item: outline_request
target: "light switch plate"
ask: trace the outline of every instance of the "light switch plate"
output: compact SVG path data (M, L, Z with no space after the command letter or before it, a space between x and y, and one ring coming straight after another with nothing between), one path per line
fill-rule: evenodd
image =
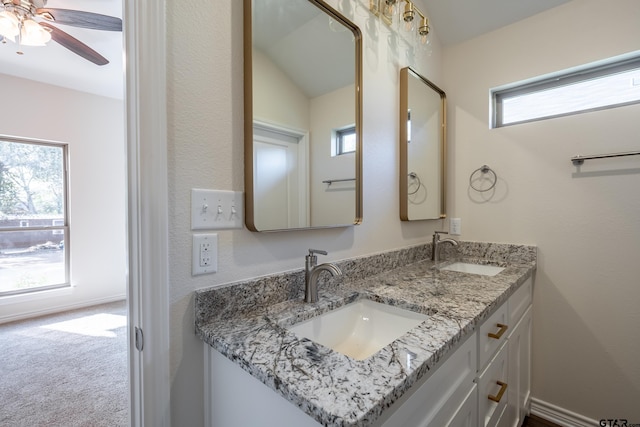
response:
M223 190L191 189L191 226L192 230L214 229L239 229L243 228L244 200L243 192Z
M195 275L213 273L217 272L217 257L218 243L217 234L194 234L192 241L192 274Z

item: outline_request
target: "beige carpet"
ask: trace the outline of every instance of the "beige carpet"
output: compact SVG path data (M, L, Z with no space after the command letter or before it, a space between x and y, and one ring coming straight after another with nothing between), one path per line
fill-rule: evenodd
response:
M66 427L87 426L125 426L129 424L128 395L126 305L123 301L55 315L0 325L0 427L41 426L62 426Z

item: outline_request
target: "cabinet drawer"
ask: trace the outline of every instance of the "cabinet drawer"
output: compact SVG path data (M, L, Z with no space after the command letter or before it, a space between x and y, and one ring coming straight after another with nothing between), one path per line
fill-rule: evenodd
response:
M505 302L486 320L482 324L479 329L478 337L479 349L478 369L480 372L485 369L489 361L504 342L506 342L508 334L508 304Z
M478 377L479 411L479 426L484 427L495 426L505 410L508 399L508 347L505 343L500 349L485 371Z
M515 326L526 310L532 302L532 278L529 278L512 294L508 301L509 311L509 325Z

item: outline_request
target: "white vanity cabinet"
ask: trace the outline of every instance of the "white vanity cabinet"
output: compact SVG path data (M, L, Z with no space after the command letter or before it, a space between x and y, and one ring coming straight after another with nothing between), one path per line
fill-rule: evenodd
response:
M529 278L496 310L469 335L442 361L407 391L373 423L373 427L519 427L528 411L530 390L532 278ZM317 427L322 425L290 402L205 343L205 425L215 427L257 426L264 427Z
M413 427L475 427L477 423L477 387L474 381L477 370L477 339L475 333L470 336L428 377L419 381L385 412L373 425L380 427L396 427L400 426ZM206 373L205 380L205 425L213 427L233 427L240 426L281 427L285 426L308 427L318 427L319 423L215 350L205 344Z
M518 427L528 412L530 391L532 278L529 278L516 292L485 321L478 328L479 367L477 380L479 397L478 408L479 427Z

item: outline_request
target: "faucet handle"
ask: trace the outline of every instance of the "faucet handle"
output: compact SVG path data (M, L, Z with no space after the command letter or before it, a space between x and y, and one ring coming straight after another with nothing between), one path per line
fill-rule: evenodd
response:
M314 256L314 254L328 255L328 252L323 250L311 249L309 249L309 256Z
M309 275L311 270L316 267L317 263L317 258L316 254L326 255L328 254L326 251L314 249L309 249L309 253L305 258L307 275Z
M449 234L448 232L444 231L434 231L433 240L434 244L440 240L440 234Z

